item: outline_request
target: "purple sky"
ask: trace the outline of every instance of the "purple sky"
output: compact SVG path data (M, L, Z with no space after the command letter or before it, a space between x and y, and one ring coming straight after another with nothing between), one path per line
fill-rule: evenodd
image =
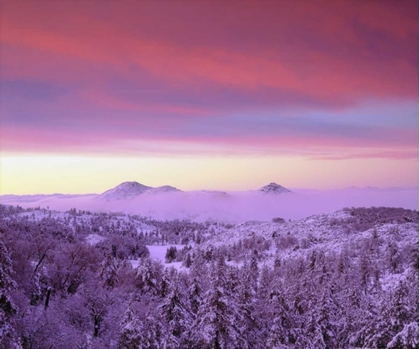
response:
M3 1L1 15L1 103L0 144L2 157L85 156L150 158L195 157L231 157L233 161L245 157L272 156L280 161L284 157L308 161L328 171L328 161L341 161L378 159L376 177L394 174L383 183L416 187L418 181L418 75L418 2L414 1L237 1L93 1ZM395 168L401 167L403 160L413 172L411 177L400 180ZM301 181L292 185L322 186L327 184ZM38 172L33 175L41 179L44 173Z

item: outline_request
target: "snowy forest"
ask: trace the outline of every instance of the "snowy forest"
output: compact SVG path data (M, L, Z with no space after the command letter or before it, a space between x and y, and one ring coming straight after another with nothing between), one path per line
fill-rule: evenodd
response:
M276 216L272 222L247 222L237 225L216 222L164 221L115 213L95 213L73 209L66 212L51 211L47 209L0 205L0 348L51 349L125 348L129 349L188 348L206 349L289 348L418 348L419 325L418 292L419 283L418 240L419 212L394 208L348 208L332 214L313 216L303 220L288 222ZM158 260L150 251L159 244L166 249L165 261Z

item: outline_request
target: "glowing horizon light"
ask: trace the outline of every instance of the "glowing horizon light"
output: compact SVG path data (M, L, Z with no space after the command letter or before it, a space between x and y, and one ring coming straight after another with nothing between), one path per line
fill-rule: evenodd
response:
M64 156L32 154L25 156L2 156L0 164L0 194L50 194L54 193L75 194L101 193L125 181L135 181L153 187L168 185L174 186L182 190L249 190L256 189L271 182L275 182L288 188L329 189L339 189L353 186L360 187L370 186L377 187L416 187L416 164L409 160L398 160L401 165L388 172L392 160L384 159L357 159L344 161L330 160L313 160L309 161L304 158L251 157L209 157L205 158L177 157L160 158L114 157ZM362 173L358 168L364 168Z

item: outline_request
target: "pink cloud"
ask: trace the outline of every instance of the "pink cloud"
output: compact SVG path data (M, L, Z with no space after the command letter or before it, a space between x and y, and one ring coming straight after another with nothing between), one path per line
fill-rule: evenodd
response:
M411 13L419 7L417 3L326 1L321 5L308 1L270 2L264 5L247 2L176 2L107 2L88 1L79 3L65 2L9 3L5 5L1 20L3 50L0 83L30 81L46 83L66 91L48 101L13 96L3 104L2 149L9 151L41 151L133 153L145 151L172 152L171 144L185 144L176 148L179 153L198 150L202 152L299 154L304 156L343 159L353 157L381 157L400 158L415 157L418 152L418 125L379 127L381 115L376 116L375 128L368 124L355 130L326 123L325 131L309 116L299 130L277 122L263 130L253 125L266 110L274 110L272 120L277 121L287 118L283 115L291 110L292 117L312 111L335 111L338 119L345 117L344 112L363 102L373 100L383 102L418 101L418 17ZM228 118L246 112L254 114L250 124L246 118L237 118L237 125ZM211 128L213 120L219 122L218 127ZM145 146L146 141L159 145Z

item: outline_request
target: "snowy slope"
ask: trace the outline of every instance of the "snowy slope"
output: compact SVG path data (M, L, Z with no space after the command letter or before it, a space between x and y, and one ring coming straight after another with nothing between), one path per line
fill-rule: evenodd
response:
M230 229L222 229L198 247L204 250L211 248L231 248L242 244L246 241L266 242L270 247L265 253L264 264L272 264L276 255L282 258L292 258L305 255L315 249L336 253L341 251L346 246L361 246L364 240L370 239L375 233L384 244L391 239L397 239L402 247L407 246L416 247L419 241L418 233L419 227L417 211L411 211L410 218L405 217L393 220L385 220L379 215L386 210L399 210L397 209L373 208L357 210L365 210L371 215L378 215L378 220L364 223L362 218L352 215L352 209L346 209L327 214L314 215L300 220L281 223L251 221L238 224ZM249 247L250 253L253 247Z

